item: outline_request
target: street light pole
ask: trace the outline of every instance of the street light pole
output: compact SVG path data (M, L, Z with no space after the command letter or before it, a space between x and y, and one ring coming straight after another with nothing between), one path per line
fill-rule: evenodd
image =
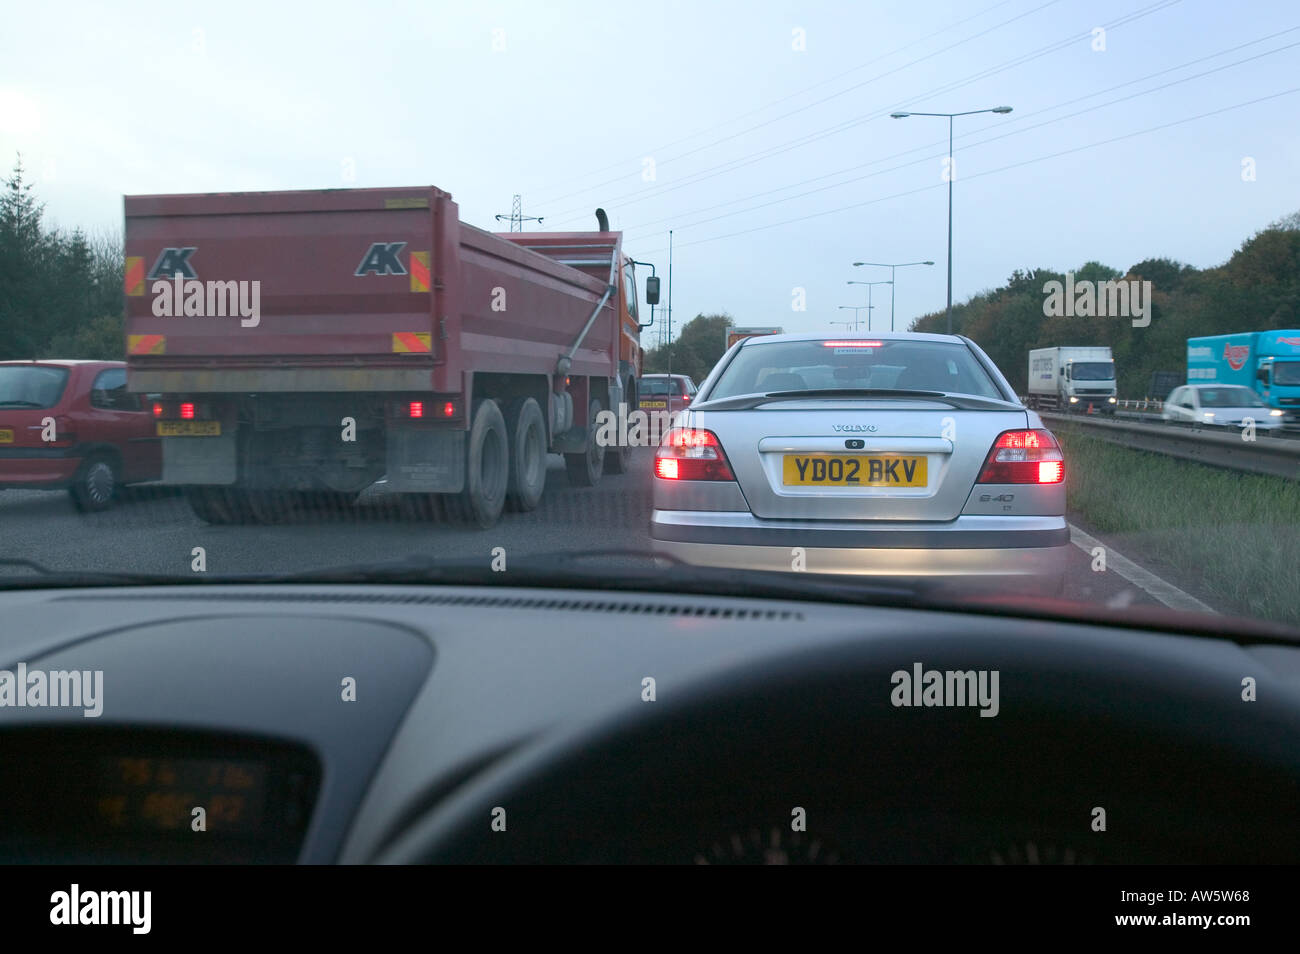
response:
M855 318L853 324L853 330L857 332L859 322L858 313L862 310L869 310L868 323L868 332L870 329L870 306L837 306L842 310L853 310L855 313Z
M891 332L894 331L894 307L896 295L895 279L896 268L920 265L933 266L934 261L920 261L922 262L892 263L854 262L854 267L866 266L885 267L891 268L891 279L889 283L891 287Z
M868 286L869 291L868 316L868 331L872 330L870 329L871 310L874 308L872 301L872 286L879 284L889 284L892 286L892 281L882 281L870 282L850 281L846 283L851 285L856 284ZM892 288L891 289L891 301L892 299Z
M947 303L946 310L947 334L952 335L952 256L953 234L953 184L955 177L955 163L953 159L953 117L949 116L950 131L948 156L949 160L948 177L949 184L948 195L948 237L947 260Z
M948 261L947 298L947 333L952 334L952 247L953 181L955 177L955 168L953 164L953 125L954 117L988 113L1007 114L1013 111L1011 106L1000 106L995 108L952 113L904 112L891 113L891 118L899 119L914 116L944 117L949 119L949 142L947 175L949 184L948 219Z

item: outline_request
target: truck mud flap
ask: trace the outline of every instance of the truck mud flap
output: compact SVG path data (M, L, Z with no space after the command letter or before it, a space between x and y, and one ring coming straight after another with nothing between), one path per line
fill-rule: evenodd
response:
M161 439L164 484L179 485L232 485L237 480L237 432L233 430L220 436L165 437Z
M394 429L387 434L387 490L401 492L457 493L464 489L466 432L460 430Z

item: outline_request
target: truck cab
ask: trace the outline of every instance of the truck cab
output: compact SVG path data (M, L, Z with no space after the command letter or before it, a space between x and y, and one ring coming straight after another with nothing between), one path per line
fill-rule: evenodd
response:
M1029 396L1032 407L1054 410L1113 413L1117 402L1117 388L1113 357L1109 346L1080 346L1036 349L1029 353Z
M1287 430L1300 430L1300 329L1242 333L1187 339L1187 372L1189 384L1239 385L1253 389L1269 408L1281 411L1282 427Z

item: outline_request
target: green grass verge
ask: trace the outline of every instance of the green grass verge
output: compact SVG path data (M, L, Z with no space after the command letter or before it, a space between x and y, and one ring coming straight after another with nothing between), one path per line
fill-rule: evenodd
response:
M1194 595L1227 612L1300 626L1300 483L1267 476L1233 472L1110 444L1068 424L1054 432L1063 444L1067 465L1067 506L1098 533L1111 536L1117 547L1132 549L1131 558L1151 557L1173 567Z

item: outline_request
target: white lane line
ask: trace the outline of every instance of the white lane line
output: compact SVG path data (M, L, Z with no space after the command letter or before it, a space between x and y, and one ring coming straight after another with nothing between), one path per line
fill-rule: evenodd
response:
M1218 615L1212 608L1118 553L1114 548L1104 544L1072 524L1069 525L1072 542L1090 555L1094 548L1101 547L1105 550L1106 568L1117 573L1123 578L1144 591L1170 608Z

